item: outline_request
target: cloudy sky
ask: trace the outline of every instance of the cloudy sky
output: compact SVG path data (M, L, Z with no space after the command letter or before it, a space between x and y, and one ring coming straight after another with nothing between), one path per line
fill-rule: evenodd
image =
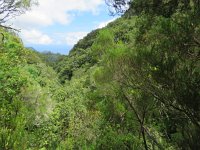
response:
M116 18L109 15L108 7L105 4L104 0L39 0L39 6L35 6L29 11L13 20L12 19L12 24L16 27L21 29L21 33L19 34L23 41L26 47L32 47L40 51L51 51L56 53L58 52L66 55L69 51L78 40L84 37L88 33L94 29L103 27L109 22Z

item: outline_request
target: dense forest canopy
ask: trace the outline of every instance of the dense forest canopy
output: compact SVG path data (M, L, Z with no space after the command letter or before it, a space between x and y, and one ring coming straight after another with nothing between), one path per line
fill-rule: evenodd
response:
M163 149L175 150L179 149L188 150L200 150L200 41L200 0L135 0L131 1L123 0L106 0L108 7L112 7L111 14L124 14L119 18L102 29L94 30L76 44L67 56L48 52L40 53L29 48L25 48L19 37L8 28L0 27L1 38L0 45L0 149L24 150L28 149L55 150L81 149L102 150L118 149L123 150L158 150ZM0 7L8 6L7 2L21 8L25 8L30 5L30 1L13 1L0 1Z

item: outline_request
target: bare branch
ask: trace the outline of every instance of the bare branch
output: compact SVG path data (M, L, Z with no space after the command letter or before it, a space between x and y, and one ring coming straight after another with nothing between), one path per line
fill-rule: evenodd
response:
M4 28L5 29L13 30L19 32L21 31L18 29L13 28L9 26L0 25L0 27Z
M126 11L128 7L131 0L105 0L105 3L108 5L110 13L112 14L110 15L122 14Z
M3 33L0 33L2 36L2 43L4 41L5 37Z

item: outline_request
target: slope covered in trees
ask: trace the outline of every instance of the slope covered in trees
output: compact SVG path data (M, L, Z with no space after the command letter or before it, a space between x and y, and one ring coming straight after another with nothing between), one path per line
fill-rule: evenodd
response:
M29 144L34 144L38 126L48 120L57 102L56 94L56 90L60 87L56 74L51 67L49 67L44 63L42 61L35 52L24 48L22 44L20 39L13 34L3 30L0 31L4 34L4 39L1 43L0 62L0 103L1 107L0 112L0 149L26 149L31 145Z
M54 55L50 53L43 54L24 48L20 40L12 33L1 29L5 39L1 42L0 65L0 115L0 149L96 149L131 149L171 149L189 149L194 150L200 148L199 142L200 138L200 70L200 15L199 1L166 1L136 0L131 2L129 10L121 17L104 28L93 31L75 45L68 56ZM122 13L127 0L107 1L117 13Z

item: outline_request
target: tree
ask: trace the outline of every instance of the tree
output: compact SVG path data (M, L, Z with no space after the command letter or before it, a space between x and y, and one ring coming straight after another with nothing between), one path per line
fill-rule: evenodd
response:
M130 1L132 0L105 0L105 3L110 7L109 10L110 8L110 12L112 15L119 14L123 14L127 9L130 4Z
M126 15L138 15L142 13L157 15L161 15L165 17L169 17L178 11L192 10L196 12L198 15L200 12L200 1L198 0L141 0L105 0L107 5L111 8L111 13L114 14L122 14L126 11ZM128 8L129 6L129 10Z
M0 27L2 27L8 29L13 29L9 26L5 25L2 24L4 24L9 20L23 13L27 10L34 4L36 4L36 1L32 0L1 0L0 3Z

